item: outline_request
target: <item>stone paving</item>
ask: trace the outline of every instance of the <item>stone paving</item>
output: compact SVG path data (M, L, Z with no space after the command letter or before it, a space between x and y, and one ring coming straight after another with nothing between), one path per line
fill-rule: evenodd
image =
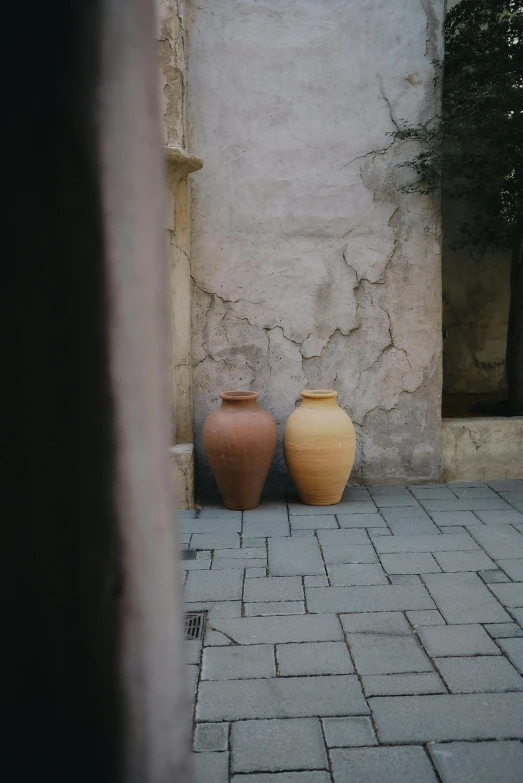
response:
M194 559L184 560L186 611L207 611L204 638L186 643L194 705L194 755L197 783L492 783L523 783L523 480L347 489L339 505L319 508L300 504L296 497L271 496L256 510L240 513L213 506L180 515L182 547L196 550Z

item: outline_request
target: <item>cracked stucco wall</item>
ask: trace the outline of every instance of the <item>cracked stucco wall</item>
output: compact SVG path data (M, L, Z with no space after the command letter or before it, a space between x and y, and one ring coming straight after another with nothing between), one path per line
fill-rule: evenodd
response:
M396 166L415 151L410 143L394 144L390 133L403 124L429 120L440 107L432 61L442 50L443 0L203 0L187 2L190 143L207 162L193 187L192 218L193 339L195 431L200 489L210 485L200 440L204 418L219 404L218 392L232 387L259 390L261 404L274 415L281 429L304 387L334 388L356 426L359 447L351 483L390 483L439 479L441 470L441 273L439 204L428 197L400 194L397 187L409 173ZM287 479L280 448L268 482L274 485Z

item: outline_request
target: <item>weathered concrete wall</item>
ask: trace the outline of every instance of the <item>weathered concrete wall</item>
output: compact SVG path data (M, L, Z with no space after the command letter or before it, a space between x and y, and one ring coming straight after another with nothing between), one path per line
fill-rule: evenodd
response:
M390 133L400 124L429 120L439 103L431 60L441 54L443 0L303 0L283 3L279 0L215 0L187 3L189 114L191 144L206 160L205 168L193 184L192 235L194 400L200 486L208 481L200 440L202 422L217 403L220 389L251 388L261 392L260 401L282 426L304 387L335 388L358 433L358 453L352 481L375 483L439 479L440 474L441 318L440 222L438 205L427 197L401 195L396 187L408 174L396 165L414 151L411 145L393 143ZM273 484L286 476L281 451L277 453L272 474Z
M503 418L499 417L448 419L443 421L443 477L445 481L489 480L520 479L523 475L523 417Z
M472 394L506 392L505 359L510 291L510 253L488 253L480 260L475 260L466 249L452 249L459 237L459 222L467 217L463 207L443 199L443 220L444 232L442 268L443 272L443 324L447 329L447 337L443 344L443 392L450 394L465 393Z

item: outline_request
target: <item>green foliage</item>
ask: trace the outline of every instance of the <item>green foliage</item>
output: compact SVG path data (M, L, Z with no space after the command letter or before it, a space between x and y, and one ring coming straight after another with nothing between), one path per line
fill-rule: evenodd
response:
M394 134L397 139L413 139L421 142L421 152L412 160L404 164L415 171L415 180L402 188L408 192L432 193L442 185L448 197L468 202L475 217L461 226L464 244L477 251L513 248L523 235L523 0L462 0L447 15L445 27L445 61L436 64L443 81L443 104L441 117L426 126L416 126L400 130Z

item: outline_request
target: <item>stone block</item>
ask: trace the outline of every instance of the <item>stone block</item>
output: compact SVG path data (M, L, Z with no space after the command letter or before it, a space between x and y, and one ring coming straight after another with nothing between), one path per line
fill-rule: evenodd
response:
M243 574L240 570L224 571L191 571L188 576L185 588L185 602L221 601L232 601L241 599Z
M263 558L264 556L264 552L260 551L261 547L256 547L248 546L240 549L215 549L213 556L214 560L220 559L224 559L231 560L229 559L249 560ZM265 541L263 538L263 548L265 548Z
M220 618L228 618L241 617L241 600L235 601L212 601L196 602L186 605L185 609L188 611L206 611L208 621Z
M328 513L333 514L358 513L376 513L377 509L375 503L369 498L361 500L360 499L345 501L341 501L340 503L328 506L313 506L296 503L289 503L289 511L290 515L304 515L315 514L324 515L328 507Z
M269 506L262 506L255 509L246 511L243 512L243 522L253 526L258 523L277 522L288 523L288 515L286 507L284 503L280 504L272 504Z
M509 507L505 510L501 511L493 510L495 511L477 511L476 513L480 520L486 525L511 524L519 524L523 523L523 514Z
M450 526L454 527L459 526L468 526L483 525L484 523L471 511L444 511L442 512L432 512L431 514L432 518L438 527L446 527Z
M511 510L510 505L499 496L494 498L457 499L453 500L421 500L420 502L426 511L430 513L434 512L451 511L474 511Z
M267 576L267 568L246 568L245 574L247 579L256 578L262 578Z
M515 623L502 623L500 624L489 624L484 626L486 630L493 639L514 638L523 637L523 630Z
M502 656L480 656L470 658L462 657L434 658L435 662L450 691L454 693L480 693L514 691L523 690L523 680L511 664Z
M493 526L484 525L469 528L469 532L493 560L523 558L523 536L513 528L507 525Z
M424 611L410 611L406 613L408 619L415 629L419 626L424 626L445 625L445 621L441 615L437 610L428 610Z
M229 752L216 753L196 753L193 758L194 778L194 783L227 783L229 775Z
M269 562L269 568L272 576L307 575L325 575L325 569L321 553L316 538L290 538L269 540L268 544Z
M427 590L421 585L373 585L369 586L314 588L305 588L307 605L309 613L326 613L375 612L417 609L432 609L436 608Z
M362 716L360 717L334 718L326 718L322 720L326 743L329 748L342 747L357 747L377 745L375 733L370 718Z
M322 515L317 514L313 515L305 515L291 516L290 522L292 531L303 529L313 530L318 529L327 529L331 528L338 529L338 525L335 515Z
M181 529L184 534L209 534L216 535L240 533L242 525L241 519L241 515L235 515L235 512L231 512L231 517L224 516L216 518L181 519Z
M498 560L498 565L513 581L518 582L523 582L523 558L519 559L506 559Z
M424 576L424 580L438 609L448 623L462 624L471 623L492 623L510 621L510 618L476 573L456 573L428 574Z
M447 693L446 689L440 678L433 672L424 672L422 673L405 673L366 675L362 677L363 686L366 697L391 695L412 695L442 693Z
M431 553L408 553L406 554L384 554L380 555L380 560L385 570L389 574L415 574L437 572L441 572L441 570Z
M328 565L327 569L331 585L336 586L388 584L386 576L381 566L377 564L339 564L337 565Z
M342 529L367 528L386 528L387 526L385 521L381 515L376 513L377 514L338 514L337 517L339 525Z
M521 783L523 764L523 745L517 741L496 742L454 742L442 744L435 743L427 746L443 783L489 783L499 780L503 783Z
M439 534L439 528L429 519L420 519L418 520L397 520L387 522L393 535L424 535Z
M193 748L195 752L212 752L227 751L228 747L228 741L229 723L201 723L196 725L194 736Z
M327 769L327 759L320 722L317 718L308 718L296 719L292 718L284 721L276 719L268 720L241 721L233 724L231 737L232 759L232 772L269 771L273 772L285 770Z
M493 593L504 606L511 608L523 608L523 583L509 583L505 584L491 584L488 589Z
M288 521L271 519L263 521L244 522L243 526L242 533L244 539L266 537L286 537L290 535L290 527Z
M319 530L318 537L319 542L322 547L331 546L337 546L370 545L370 539L365 530L359 529L345 529L341 530Z
M302 580L300 576L286 577L277 577L271 576L263 580L258 579L252 580L246 578L244 586L244 601L249 603L256 602L281 601L303 601L304 596Z
M397 535L378 539L374 542L376 549L379 554L388 553L393 553L402 554L412 552L431 552L476 550L480 547L469 534L455 535L438 534L436 535L425 535L407 536Z
M238 569L242 570L248 567L253 568L260 568L266 570L267 562L266 558L253 559L249 560L219 558L217 559L213 559L212 570L221 570Z
M458 694L385 697L370 698L369 702L377 729L379 739L383 743L424 743L435 740L472 740L491 739L494 732L497 739L523 738L523 693Z
M245 616L254 616L258 617L265 616L294 615L305 614L305 606L303 601L275 601L271 602L244 603Z
M268 644L242 646L234 645L226 647L205 647L202 662L202 680L228 680L276 677L274 647Z
M499 649L481 625L461 625L417 627L418 634L426 650L431 657L454 656L500 655Z
M508 583L510 581L508 576L501 570L498 569L496 570L478 571L478 574L486 584Z
M430 517L422 507L418 505L415 507L395 507L381 508L380 513L388 524L395 521L430 521Z
M305 576L303 579L305 587L325 587L330 585L326 576Z
M348 564L355 563L366 564L379 563L374 549L369 540L368 545L322 545L323 556L327 564Z
M331 758L334 783L346 783L353 780L359 783L377 783L385 780L389 783L437 783L437 779L430 762L423 749L418 747L378 747L368 748L333 749L330 754Z
M318 643L287 644L277 645L276 652L279 674L284 676L343 674L354 674L354 667L345 642L316 642Z
M421 580L420 576L416 574L389 574L390 584L420 584Z
M222 549L239 548L240 544L240 536L237 534L213 533L215 534L194 534L191 539L191 548L195 549L204 550Z
M359 675L376 674L387 674L411 672L432 672L432 665L412 631L410 635L373 632L374 633L347 633L347 640Z
M331 777L329 771L299 771L297 772L267 773L240 775L234 775L231 779L231 783L331 783Z
M363 715L369 713L358 679L355 675L334 675L327 676L226 681L205 681L200 683L196 713L196 720L201 721L213 721L236 720L321 716Z
M226 508L221 505L214 505L210 504L203 507L199 513L198 520L210 519L215 520L232 519L241 521L243 512L231 510Z
M373 500L379 508L404 507L412 507L419 508L418 501L410 493L402 494L392 494L381 494L374 496L373 494Z
M444 552L434 553L434 557L441 568L444 572L478 571L488 569L496 569L495 563L482 551L469 551L467 552Z
M213 625L214 629L222 632L233 639L238 644L245 645L261 643L282 643L318 641L339 641L343 640L342 630L338 619L335 615L316 616L306 615L302 616L251 618L245 618L215 621Z
M401 635L412 636L412 631L408 622L402 612L391 612L345 614L340 617L345 633L367 633Z
M498 498L497 494L487 486L475 487L461 487L455 486L452 491L455 496L460 499L480 499L491 498L495 499Z

